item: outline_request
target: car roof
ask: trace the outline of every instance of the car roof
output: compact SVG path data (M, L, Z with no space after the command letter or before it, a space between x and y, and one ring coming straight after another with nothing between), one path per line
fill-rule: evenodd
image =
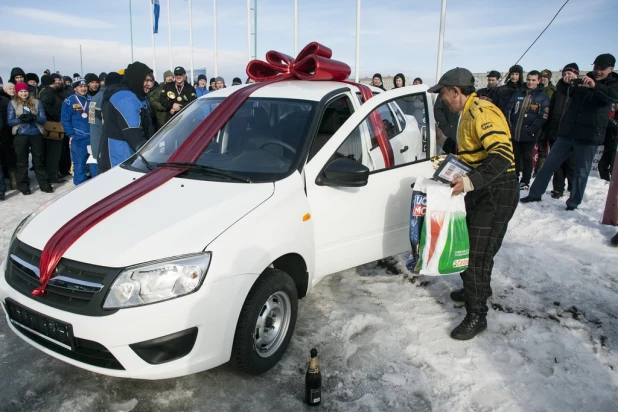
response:
M342 82L330 81L316 81L288 80L267 85L255 91L250 97L295 99L315 101L321 101L324 96L333 91L343 88L348 88L356 92L359 90L350 85ZM247 85L229 87L210 93L200 98L227 97L239 88L249 86ZM380 89L370 85L370 89L376 94L384 91Z

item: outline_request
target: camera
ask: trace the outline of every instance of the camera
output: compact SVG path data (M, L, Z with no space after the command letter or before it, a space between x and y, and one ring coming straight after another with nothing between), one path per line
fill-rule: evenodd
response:
M570 85L573 86L578 86L582 84L583 84L583 80L579 78L575 78L570 81Z

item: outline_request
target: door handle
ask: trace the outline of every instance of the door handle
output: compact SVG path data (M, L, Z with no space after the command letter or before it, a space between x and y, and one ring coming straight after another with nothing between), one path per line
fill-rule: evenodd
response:
M407 151L409 147L408 146L404 146L404 147L400 149L400 153L403 153Z

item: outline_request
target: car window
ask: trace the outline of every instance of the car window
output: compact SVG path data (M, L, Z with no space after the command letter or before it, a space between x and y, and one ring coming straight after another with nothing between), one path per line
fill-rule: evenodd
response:
M196 164L217 168L248 178L255 182L276 181L286 176L297 167L317 103L303 100L259 98L249 98L233 115L198 157ZM139 151L148 162L154 166L168 161L170 157L212 112L223 99L206 97L197 100L180 113L165 126ZM142 171L147 171L146 166L138 156L128 160L128 167ZM189 178L218 179L222 177L195 172L187 174Z
M316 136L313 141L309 152L308 161L310 161L328 141L341 126L353 113L353 106L348 96L344 94L336 97L327 104L322 115Z

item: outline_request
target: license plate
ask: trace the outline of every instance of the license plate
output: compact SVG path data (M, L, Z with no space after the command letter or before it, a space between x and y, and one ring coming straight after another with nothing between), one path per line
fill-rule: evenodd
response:
M11 323L19 328L23 329L67 349L72 350L76 349L76 343L71 325L27 308L10 299L6 299L6 307Z

